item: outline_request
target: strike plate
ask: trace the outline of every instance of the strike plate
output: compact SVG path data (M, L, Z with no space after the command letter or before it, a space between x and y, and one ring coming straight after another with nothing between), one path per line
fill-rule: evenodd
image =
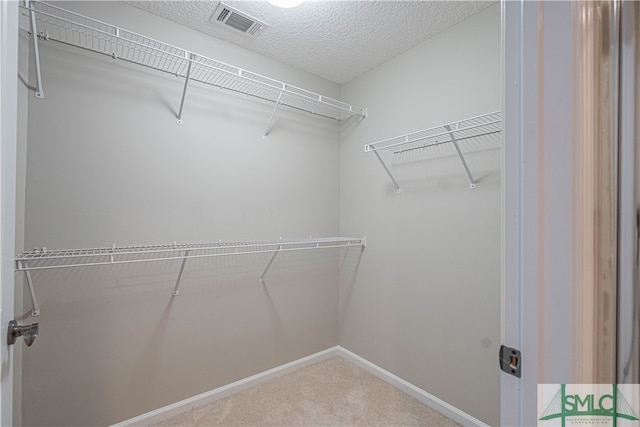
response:
M519 350L508 347L501 345L499 353L499 357L500 369L505 372L518 378L521 378L521 353Z

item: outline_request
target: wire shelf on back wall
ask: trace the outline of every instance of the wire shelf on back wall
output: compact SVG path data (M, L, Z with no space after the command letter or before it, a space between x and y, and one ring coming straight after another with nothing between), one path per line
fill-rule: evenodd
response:
M97 248L75 249L60 249L52 250L43 248L25 252L16 256L16 271L21 271L25 273L33 305L32 316L40 315L30 271L78 267L83 267L177 260L182 260L173 294L178 296L180 283L187 259L269 253L273 254L260 277L260 282L264 284L264 277L270 268L278 253L305 250L358 247L365 248L366 238L338 237L314 238L310 237L302 239L281 239L277 240L216 242L212 243L149 245L141 246L116 246Z
M25 8L31 16L32 28L34 35L34 44L38 44L38 39L52 40L106 55L177 76L185 79L185 85L178 119L181 124L182 108L188 82L192 80L276 103L276 107L282 104L293 108L333 119L340 120L353 116L366 117L367 109L352 105L267 77L207 57L64 9L44 2L30 1ZM40 78L38 78L37 96L42 93ZM39 70L39 57L35 66ZM270 122L265 135L269 133Z
M394 155L410 151L422 149L441 144L453 144L470 181L470 187L475 188L476 182L459 147L458 142L464 140L502 132L502 111L494 112L466 119L407 134L364 145L364 153L374 152L388 175L395 185L397 193L401 192L399 184L378 152L384 150L393 150Z

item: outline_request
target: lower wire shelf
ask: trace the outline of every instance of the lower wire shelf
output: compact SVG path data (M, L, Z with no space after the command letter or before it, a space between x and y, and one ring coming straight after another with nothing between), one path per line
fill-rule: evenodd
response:
M117 246L83 249L55 249L39 248L16 255L16 272L24 272L32 299L33 308L31 316L39 316L40 310L36 298L30 271L39 270L123 264L177 260L182 260L173 293L178 296L180 283L187 259L267 253L273 254L260 277L260 282L264 284L264 277L270 268L278 253L303 250L358 247L364 248L366 244L366 237L328 237L316 238L311 237L302 239L285 239L253 241L235 241L208 243L152 245L144 246Z

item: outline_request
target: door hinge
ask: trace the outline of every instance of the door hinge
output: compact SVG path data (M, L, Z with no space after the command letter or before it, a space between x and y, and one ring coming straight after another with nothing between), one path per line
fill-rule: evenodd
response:
M499 357L500 369L505 372L518 378L522 377L521 376L521 353L519 350L501 345L499 353Z

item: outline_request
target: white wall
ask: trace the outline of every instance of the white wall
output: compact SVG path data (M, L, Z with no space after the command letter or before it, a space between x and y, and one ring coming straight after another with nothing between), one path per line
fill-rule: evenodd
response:
M281 108L267 143L261 138L274 105L231 95L194 83L189 88L181 127L175 123L183 86L183 80L48 41L40 44L45 99L29 98L29 121L26 169L25 247L76 248L122 245L337 235L339 230L339 130L337 122ZM41 307L40 334L34 346L24 351L23 414L25 425L103 425L115 423L338 344L338 250L281 254L268 273L266 288L257 281L269 259L270 254L188 261L179 297L171 296L180 261L33 272L33 279ZM187 49L336 98L340 89L336 85L150 15L125 4L108 2L68 3L66 7Z
M500 423L498 351L500 344L500 259L501 189L500 174L501 156L499 136L461 142L471 170L478 179L477 188L471 190L465 173L452 147L441 146L427 151L387 157L402 189L399 195L373 153L363 153L364 144L501 109L500 8L497 4L343 86L341 92L342 100L368 107L369 117L356 126L344 126L342 130L340 224L341 234L367 235L368 248L362 258L350 257L341 273L340 316L340 345L373 362L490 425Z

